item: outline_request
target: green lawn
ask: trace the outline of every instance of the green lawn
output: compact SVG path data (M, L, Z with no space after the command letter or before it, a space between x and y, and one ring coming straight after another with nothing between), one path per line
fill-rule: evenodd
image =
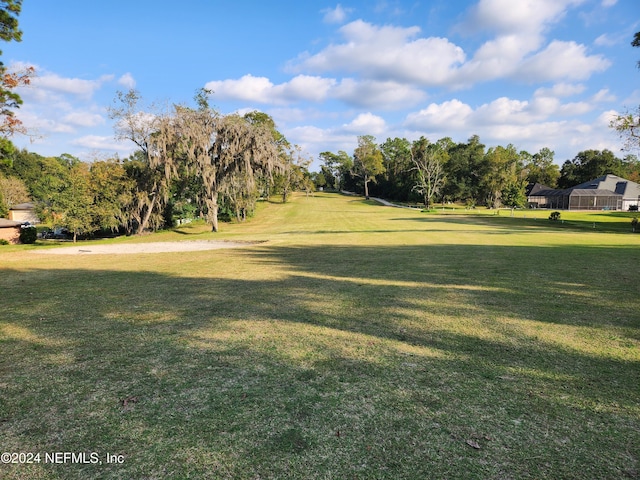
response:
M314 198L296 197L288 205L263 203L257 216L245 225L222 224L222 233L210 234L203 226L110 242L210 239L263 241L240 249L162 254L53 256L32 254L44 245L0 247L0 452L40 452L41 463L0 465L1 479L173 478L464 479L613 479L640 478L640 235L630 233L630 219L611 213L590 214L609 227L588 228L594 217L576 218L561 225L547 221L548 211L529 217L467 212L428 214L330 194L317 194ZM103 464L45 463L45 452L97 453ZM123 463L106 463L106 454L122 455Z

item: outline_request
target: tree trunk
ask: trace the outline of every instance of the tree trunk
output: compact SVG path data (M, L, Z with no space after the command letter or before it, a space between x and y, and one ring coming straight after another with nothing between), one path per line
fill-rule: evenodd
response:
M212 232L218 232L218 210L217 201L216 204L212 209L211 216Z
M156 204L156 195L154 195L152 199L151 205L149 207L142 221L139 225L136 234L138 235L142 234L147 227L151 216Z
M369 197L368 189L368 185L369 179L365 175L364 180L365 194L365 198L368 199Z
M218 193L216 192L211 194L211 198L206 201L207 207L208 208L207 217L212 226L212 232L218 232Z

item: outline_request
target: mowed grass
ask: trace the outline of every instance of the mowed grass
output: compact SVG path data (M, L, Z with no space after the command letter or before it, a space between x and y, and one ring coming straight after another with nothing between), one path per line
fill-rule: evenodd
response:
M34 255L30 246L0 248L0 451L41 453L41 463L0 465L1 479L168 478L306 478L404 479L439 478L539 479L632 478L640 477L640 235L556 226L543 219L468 214L436 215L382 206L357 198L318 193L315 197L298 196L289 204L261 204L258 216L242 226L223 224L221 234L211 234L202 226L112 242L218 239L262 242L237 249L161 254L61 256ZM97 452L103 464L44 464L45 452ZM124 463L106 463L105 454L123 455Z

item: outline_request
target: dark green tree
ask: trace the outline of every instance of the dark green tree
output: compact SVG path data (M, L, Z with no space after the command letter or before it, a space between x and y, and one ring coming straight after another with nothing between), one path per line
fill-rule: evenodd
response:
M480 185L482 174L482 164L485 153L485 146L480 142L480 138L475 134L465 143L459 143L453 146L448 149L449 157L446 167L447 182L443 190L444 197L452 201L464 201L470 204L474 204L479 203Z
M354 159L352 173L355 176L362 178L364 186L364 194L367 199L369 196L369 182L376 182L376 176L385 172L382 153L375 142L375 138L370 135L358 136L358 146L354 152Z
M501 201L503 205L511 209L511 216L513 216L515 208L521 208L526 205L527 199L525 192L525 186L520 182L516 181L508 184L502 191Z
M481 191L481 199L483 203L492 208L499 208L502 204L502 192L511 184L515 184L518 180L518 175L520 168L520 156L514 146L510 144L505 147L501 146L493 147L488 150L482 162L480 183Z
M533 183L538 183L552 188L556 187L560 174L560 168L554 161L554 152L548 148L545 147L535 154L525 159L523 168L526 173L526 181Z
M319 158L322 163L322 167L321 168L327 180L328 188L336 190L349 189L349 188L345 183L353 167L353 161L349 154L344 151L340 151L337 153L326 151L319 154Z
M415 175L414 166L411 159L411 143L405 138L388 138L385 142L380 145L380 151L382 152L385 172L378 177L378 183L376 188L383 197L399 201L408 201L412 196L412 192L415 181Z
M76 242L78 235L93 232L95 227L94 218L94 199L92 194L89 169L86 163L80 162L69 167L64 186L51 200L51 208L53 220L53 225L66 228L73 234L73 241Z
M607 174L612 174L622 176L626 174L622 161L618 158L609 150L606 149L601 151L597 150L588 150L580 152L571 160L565 161L561 169L561 173L558 182L559 188L568 188L594 179Z
M93 220L96 229L116 231L122 227L126 228L128 222L127 207L131 204L135 189L135 181L128 176L122 162L117 159L94 161L90 167L89 175Z

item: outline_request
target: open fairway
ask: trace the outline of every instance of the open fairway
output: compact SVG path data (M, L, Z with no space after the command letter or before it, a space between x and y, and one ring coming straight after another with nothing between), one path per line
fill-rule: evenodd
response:
M296 196L290 204L261 204L258 216L245 224L221 225L221 234L212 234L197 226L142 237L111 240L108 244L161 241L220 240L248 242L242 248L130 255L33 255L43 245L0 247L0 451L40 453L40 463L0 465L2 479L171 478L251 479L288 478L424 479L428 478L547 479L615 479L640 477L640 235L608 229L551 225L542 211L537 219L462 213L442 215L382 206L356 197L319 193L311 198ZM97 453L100 463L46 463L45 453L74 452ZM107 463L106 454L121 455L119 463Z

